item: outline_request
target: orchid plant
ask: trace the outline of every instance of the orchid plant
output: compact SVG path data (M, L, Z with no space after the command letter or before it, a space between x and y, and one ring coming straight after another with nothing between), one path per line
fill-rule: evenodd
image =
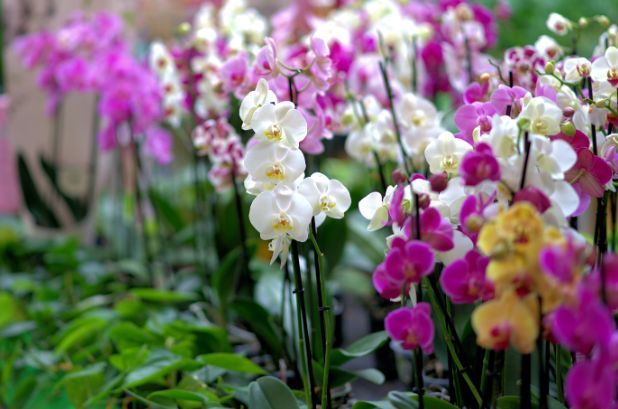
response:
M190 153L193 209L186 225L170 204L148 191L155 213L193 232L194 258L173 267L145 241L145 264L167 269L166 290L136 289L134 297L167 302L195 301L184 311L165 311L148 321L149 331L174 313L179 317L158 347L182 357L168 366L155 361L143 384L134 379L145 359L128 362L118 332L113 339L119 351L108 359L118 380L87 403L113 393L148 405L164 403L257 409L342 408L548 408L601 409L617 407L618 330L618 257L616 253L618 144L618 27L603 15L571 20L554 12L546 18L547 31L534 44L512 47L496 60L497 18L508 18L508 6L501 1L495 11L465 0L296 2L267 18L242 0L202 4L191 21L180 25L173 41L152 41L145 62L135 58L123 38L121 20L109 14L77 15L57 32L44 32L21 39L15 48L28 68L40 67L39 84L49 96L49 111L58 118L64 97L73 92L95 92L103 127L96 133L100 149L130 152L138 171L133 183L143 228L148 208L141 200L147 172L140 156L141 149L162 164L171 164L173 143L184 144ZM340 242L341 252L369 264L372 293L364 298L377 307L380 331L355 342L348 348L337 348L333 288L327 282L338 267L325 258L324 238ZM360 375L379 384L385 377L375 370L352 372L346 362L381 349L395 353L401 378L413 386L410 392L391 391L384 401L343 401L340 386ZM322 161L334 155L359 172L360 190ZM603 32L590 56L579 55L582 34L593 26ZM143 398L132 387L159 383L168 388ZM343 242L359 218L363 224L354 247ZM260 377L255 382L213 371L213 367ZM125 305L105 320L140 316ZM203 337L208 339L208 355L193 356ZM235 241L229 248L218 242L222 231ZM159 334L141 334L136 339L155 343ZM200 299L184 298L184 291L198 288ZM132 322L123 326L131 335L137 331ZM238 355L256 350L253 361ZM194 275L185 281L188 267Z

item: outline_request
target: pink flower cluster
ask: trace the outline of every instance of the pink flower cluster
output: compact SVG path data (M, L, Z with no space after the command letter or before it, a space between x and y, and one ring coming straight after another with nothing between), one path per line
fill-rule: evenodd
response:
M209 171L209 178L217 190L222 190L228 188L234 183L234 179L241 180L247 175L243 165L243 159L245 154L245 150L241 140L234 130L225 119L221 118L217 120L207 120L195 129L193 133L193 142L200 155L207 156L210 160L212 165Z
M25 36L16 41L15 50L28 69L40 68L38 83L49 95L48 114L55 114L63 97L71 92L86 92L97 93L99 100L98 113L106 122L98 137L99 145L104 150L114 149L118 143L118 131L125 125L129 130L134 141L145 140L146 151L162 164L171 162L171 136L157 125L163 114L161 106L162 91L156 78L150 70L131 55L123 37L123 27L120 18L112 14L100 12L90 17L80 13L73 15L61 28L54 32L43 31Z

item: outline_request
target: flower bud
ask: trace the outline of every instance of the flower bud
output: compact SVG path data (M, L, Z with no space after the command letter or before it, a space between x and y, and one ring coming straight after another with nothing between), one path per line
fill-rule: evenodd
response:
M488 82L491 78L490 74L485 72L486 73L481 74L479 78L481 82Z
M445 173L436 174L432 175L429 180L430 182L431 190L434 192L439 193L443 191L447 188L448 184L448 175L444 172Z
M571 121L563 121L560 126L561 132L569 136L571 136L575 135L576 131L576 129L574 125Z
M190 23L186 22L182 22L178 27L178 34L182 36L189 34L192 28Z
M586 28L588 26L589 22L589 20L588 19L584 17L580 17L579 21L578 19L578 24L580 28Z
M595 21L604 28L607 28L610 24L610 20L604 15L599 15L594 17Z
M431 202L431 199L429 195L427 194L419 194L418 197L419 203L419 207L424 210L424 209L428 208Z
M545 66L545 72L550 75L554 73L555 71L555 63L552 61L548 61Z
M408 178L404 171L398 168L396 168L392 173L392 178L393 180L397 185L407 183Z
M563 116L567 118L572 118L575 113L575 110L571 107L566 107L563 111Z

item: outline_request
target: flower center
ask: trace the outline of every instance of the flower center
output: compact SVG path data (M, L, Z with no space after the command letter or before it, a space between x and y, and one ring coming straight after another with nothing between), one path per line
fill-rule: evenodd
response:
M494 349L505 349L508 347L511 330L510 324L506 323L501 323L492 327L489 333Z
M440 163L441 166L444 171L449 172L453 172L457 170L457 159L452 155L447 155L442 158L442 159Z
M283 140L282 139L283 134L282 130L279 125L275 124L273 124L265 133L265 137L269 140L274 142Z
M546 122L541 119L537 119L532 122L531 128L531 132L539 134L544 135L547 133L548 127Z
M618 84L618 68L613 67L609 69L607 74L608 80L613 86L614 86Z
M336 207L336 201L332 200L330 196L324 195L320 198L319 206L321 211L326 212L330 211L331 210Z
M280 213L278 217L272 224L273 229L277 232L282 233L286 233L291 231L293 227L293 223L291 219L288 215L284 213Z
M282 166L278 163L274 163L266 172L266 175L269 179L274 180L281 181L285 179L285 171Z

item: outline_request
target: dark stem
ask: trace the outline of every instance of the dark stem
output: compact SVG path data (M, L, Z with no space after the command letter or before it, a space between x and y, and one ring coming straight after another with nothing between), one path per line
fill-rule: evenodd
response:
M488 355L487 366L484 372L482 382L484 387L483 390L483 398L482 409L488 409L491 407L493 386L495 373L495 367L496 353L494 350L485 351Z
M387 95L389 102L389 106L396 135L400 152L404 166L404 169L409 177L411 173L408 162L408 158L403 145L402 140L401 132L394 104L394 99L392 90L387 71L384 62L380 61L379 65Z
M423 355L422 351L420 347L417 347L414 352L415 357L414 358L416 370L416 379L417 391L419 398L419 408L424 409L425 405L424 404L424 390L423 367Z
M598 155L596 127L594 124L591 124L591 132L593 147L593 154ZM587 81L588 95L589 98L592 102L594 99L593 95L592 82L592 78L588 77Z
M468 83L472 83L473 81L473 66L471 50L469 40L465 34L464 35L465 56L466 62L466 68L468 79Z
M539 295L539 334L537 340L538 366L539 392L539 409L548 409L548 398L549 388L548 379L545 379L545 374L548 369L545 365L544 347L543 328L542 298Z
M526 179L527 169L529 158L531 148L531 144L529 140L529 134L527 130L524 135L524 149L525 149L523 166L522 171L520 182L520 190L524 188L525 186Z
M95 101L93 116L93 123L91 139L90 154L89 167L88 190L86 196L86 203L88 211L92 211L93 202L96 189L98 162L98 144L97 139L99 130L100 120L98 109L98 102L99 98L97 97Z
M329 330L326 325L325 315L327 314L329 308L325 303L325 295L323 292L323 279L319 259L318 249L314 246L313 250L317 293L318 303L320 333L323 353L326 354L327 344L327 331ZM327 403L328 407L327 409L331 407L330 379L329 378L326 389L327 397ZM311 222L311 227L314 238L317 242L317 229L314 217Z
M416 38L414 35L411 40L412 50L413 52L411 58L411 82L412 92L415 93L417 92L418 84L418 77L417 60L418 48Z
M304 338L304 342L308 376L310 391L310 395L311 405L313 409L316 409L316 399L315 395L316 387L313 370L313 356L311 348L307 314L305 303L303 283L301 275L298 244L294 239L291 244L294 275L296 288L295 290L297 305L300 308L302 324L302 334L299 335Z
M522 354L521 359L521 374L520 397L520 407L523 409L531 409L531 354Z
M380 180L381 187L383 192L386 192L388 186L386 180L384 173L383 164L382 164L378 154L374 149L373 154L375 162L376 160L376 165L377 167Z
M616 237L617 233L616 224L616 220L618 207L617 198L618 200L617 192L611 192L609 198L610 196L610 212L612 231L611 247L611 251L616 251Z
M235 170L236 164L232 162L232 180L235 202L235 206L237 214L239 233L241 245L242 269L242 275L246 280L250 280L249 273L249 254L247 246L247 236L241 195L236 176L236 172ZM242 283L242 280L238 281Z
M511 87L512 88L514 84L513 73L510 69L509 72L508 79L509 83L509 87Z
M139 143L132 137L132 147L135 163L135 169L134 186L136 197L136 210L141 224L142 236L142 243L146 265L149 270L151 283L154 284L154 272L152 266L152 257L149 237L146 224L146 219L144 209L144 202L140 185L140 178L142 170L142 167L139 149Z

